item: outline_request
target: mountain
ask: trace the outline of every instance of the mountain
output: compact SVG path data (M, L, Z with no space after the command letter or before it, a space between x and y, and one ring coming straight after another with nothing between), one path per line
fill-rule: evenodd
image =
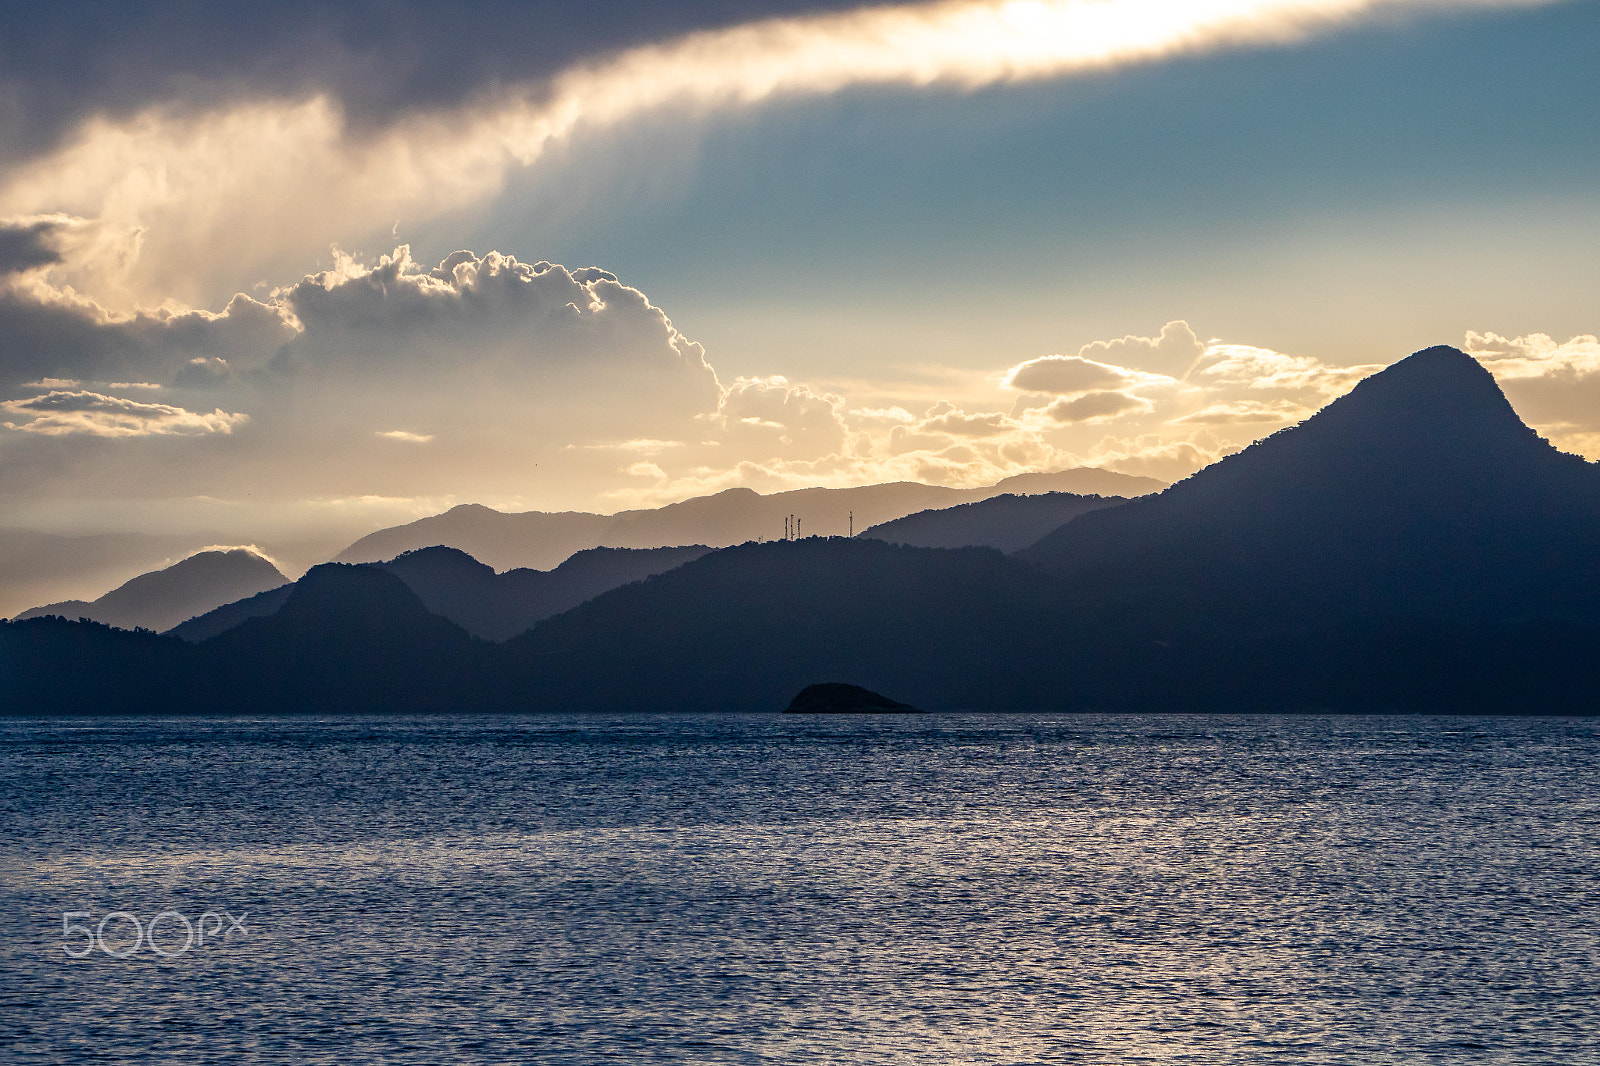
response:
M65 535L17 528L0 528L0 615L9 616L45 601L60 601L67 597L93 596L219 541L217 536L162 536L130 533L118 534Z
M180 641L147 631L123 631L98 622L70 620L52 616L0 623L0 712L13 715L154 714L191 712L204 706L198 692L199 678L192 650Z
M841 489L810 488L765 495L741 487L657 508L626 511L610 516L579 512L531 512L507 514L476 504L460 505L440 515L381 530L360 539L335 557L340 562L376 562L428 546L443 545L458 548L498 571L520 568L549 570L579 550L600 546L647 548L698 543L721 547L754 540L782 538L788 515L798 516L802 534L845 535L853 527L858 531L920 510L971 502L1006 492L1093 492L1133 496L1160 489L1163 482L1088 467L1060 472L1018 475L989 488L960 489L903 482Z
M1122 497L1087 496L1061 492L1050 492L1028 496L1007 494L974 503L918 512L865 530L857 536L910 546L947 548L985 546L1011 553L1027 547L1080 514L1126 502Z
M191 618L164 632L188 643L199 643L229 630L252 618L269 616L277 612L287 601L293 590L293 585L288 583L218 607L208 612Z
M428 612L421 599L397 577L377 567L325 564L313 568L294 584L285 604L271 616L254 618L192 648L197 682L191 687L206 708L225 713L415 713L471 709L484 704L479 692L492 675L488 648L453 623Z
M1591 709L1600 655L1600 467L1559 451L1521 422L1488 372L1460 350L1438 347L1422 351L1364 380L1303 424L1280 432L1153 496L1081 516L1018 555L1061 579L1075 620L1062 639L1094 656L1092 698L1104 702L1251 707L1314 706L1339 708L1527 711Z
M1487 371L1460 351L1438 347L1421 352L1366 380L1302 425L1280 432L1156 495L1081 514L1012 559L985 552L898 548L863 540L751 545L715 553L668 575L602 596L509 642L528 692L555 705L734 708L770 705L806 682L838 680L896 694L916 706L1112 710L1568 712L1591 710L1600 674L1600 469L1557 451L1521 422Z
M646 549L594 548L577 552L553 570L543 571L521 568L498 574L466 553L453 548L435 546L400 555L387 563L375 564L401 578L432 612L455 622L469 632L486 640L502 641L524 631L540 620L570 609L606 591L670 570L713 550L703 545Z
M1283 430L1157 494L1080 517L1019 554L1085 593L1118 600L1130 609L1163 611L1203 603L1215 610L1469 619L1553 617L1600 621L1600 467L1559 451L1522 423L1487 370L1459 350L1436 346L1371 376L1298 427Z
M1045 706L1050 697L1034 664L1052 661L1046 643L1059 607L1056 582L1034 568L986 547L949 550L901 547L859 538L806 538L741 545L717 551L669 572L617 589L540 624L503 645L507 687L532 707L574 710L770 710L782 708L796 692L820 680L858 685L927 709Z
M1551 447L1518 419L1488 373L1461 352L1438 347L1420 352L1367 379L1305 423L1282 431L1156 495L1082 513L1015 556L987 548L915 548L865 538L819 537L732 546L594 597L497 646L476 639L435 613L396 575L376 566L318 566L298 582L281 609L199 644L47 618L0 625L0 707L23 714L42 706L93 713L149 705L200 711L773 711L810 684L854 684L928 710L1534 713L1592 714L1600 684L1600 469ZM469 560L435 552L423 565L488 577Z
M123 629L143 628L161 631L227 603L284 584L287 578L268 560L249 550L240 548L200 552L164 569L136 577L93 601L66 601L32 609L17 616L18 620L53 615L74 619L84 617Z
M428 611L454 622L473 635L489 641L502 641L524 631L542 619L558 614L606 591L669 570L713 550L702 545L648 549L597 548L580 551L551 571L519 569L500 574L458 549L434 546L403 554L388 562L371 564L398 576L421 600ZM207 640L252 618L271 616L287 602L293 586L285 585L218 608L172 629L171 634L193 644Z

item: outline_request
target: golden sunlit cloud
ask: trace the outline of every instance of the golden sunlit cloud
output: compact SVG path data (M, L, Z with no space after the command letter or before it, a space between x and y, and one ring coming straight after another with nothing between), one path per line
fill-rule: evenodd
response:
M1035 80L1218 49L1289 44L1363 20L1407 14L1534 6L1550 0L952 0L773 20L694 34L568 70L546 84L514 88L467 109L413 115L374 135L354 134L329 98L251 101L197 115L151 110L128 120L93 119L60 150L0 178L0 216L54 219L73 236L58 272L64 280L117 307L197 298L217 255L260 265L285 256L308 257L325 248L332 234L352 239L389 230L397 217L417 221L484 201L498 192L512 167L537 163L551 145L581 131L615 127L668 107L698 114L867 85L969 89L1005 82Z

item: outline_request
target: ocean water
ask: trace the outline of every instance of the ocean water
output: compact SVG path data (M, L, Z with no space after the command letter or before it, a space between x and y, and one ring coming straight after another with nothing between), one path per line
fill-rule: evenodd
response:
M925 716L860 718L658 716L0 720L0 1058L13 1063L1255 1063L1600 1063L1600 719Z

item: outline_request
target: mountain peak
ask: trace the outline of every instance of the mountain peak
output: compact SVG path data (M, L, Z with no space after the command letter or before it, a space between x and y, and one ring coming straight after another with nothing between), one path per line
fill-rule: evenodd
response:
M1160 495L1080 516L1021 554L1061 576L1079 577L1103 590L1146 589L1155 598L1180 588L1190 602L1272 605L1271 609L1378 610L1442 617L1504 609L1504 604L1571 601L1549 560L1577 550L1600 513L1600 479L1582 459L1561 453L1521 421L1490 373L1467 353L1442 345L1422 350L1369 377L1303 423L1281 431L1206 468Z
M1382 396L1410 404L1418 408L1439 407L1459 408L1464 404L1485 405L1495 411L1516 417L1491 373L1470 355L1454 347L1439 345L1418 351L1358 383L1349 395L1366 399Z
M1554 450L1521 420L1489 371L1470 355L1452 347L1440 345L1424 349L1358 382L1352 390L1282 437L1297 437L1300 450L1334 447L1349 461L1364 453L1367 463L1381 458L1396 469L1428 467L1440 472L1466 464L1475 468L1485 463L1513 464L1532 453Z

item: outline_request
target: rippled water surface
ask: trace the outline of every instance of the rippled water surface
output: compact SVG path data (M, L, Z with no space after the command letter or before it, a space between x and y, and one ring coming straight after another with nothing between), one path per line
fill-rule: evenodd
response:
M1600 1062L1600 721L1592 719L1029 717L579 717L0 721L0 1055L13 1062L552 1063L871 1063ZM165 911L150 939L136 942L133 924Z

